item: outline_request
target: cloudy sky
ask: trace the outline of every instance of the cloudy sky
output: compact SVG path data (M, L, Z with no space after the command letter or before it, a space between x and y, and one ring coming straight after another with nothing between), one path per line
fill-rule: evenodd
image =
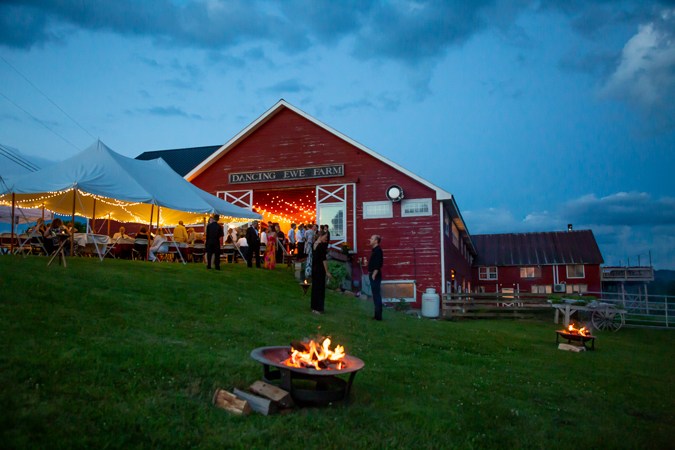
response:
M0 144L17 148L30 157L60 160L81 151L98 138L118 152L134 157L143 151L222 144L282 98L330 126L454 194L471 234L563 230L571 222L576 229L592 228L608 264L647 263L650 252L656 268L675 268L675 0L529 0L363 1L287 0L283 1L155 0L3 0L0 6Z

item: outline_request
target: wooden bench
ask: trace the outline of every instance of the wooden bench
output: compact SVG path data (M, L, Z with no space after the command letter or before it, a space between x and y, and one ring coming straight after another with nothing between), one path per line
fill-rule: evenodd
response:
M469 293L465 294L444 294L442 301L442 317L448 319L477 318L532 318L536 312L551 310L551 306L547 297L540 294L518 293Z

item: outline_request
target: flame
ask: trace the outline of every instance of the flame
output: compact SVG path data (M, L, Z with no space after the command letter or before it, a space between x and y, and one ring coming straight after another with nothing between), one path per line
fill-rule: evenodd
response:
M345 366L342 360L346 355L343 346L337 345L334 350L330 350L331 338L325 338L321 345L311 339L308 343L300 343L299 347L304 345L305 349L298 350L293 346L291 346L291 356L282 363L288 366L302 368L310 368L318 370L329 369L335 369L340 370Z
M575 335L587 336L591 336L590 329L589 331L586 327L582 327L579 329L575 328L574 324L570 324L565 332L568 334Z

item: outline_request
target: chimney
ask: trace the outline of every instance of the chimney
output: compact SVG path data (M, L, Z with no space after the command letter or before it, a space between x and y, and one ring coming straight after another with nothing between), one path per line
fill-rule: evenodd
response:
M569 231L573 231L573 224L569 224L568 223L567 228L568 233Z

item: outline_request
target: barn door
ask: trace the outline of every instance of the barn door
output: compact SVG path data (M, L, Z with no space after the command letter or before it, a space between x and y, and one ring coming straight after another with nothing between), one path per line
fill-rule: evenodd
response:
M330 247L337 247L341 244L347 241L348 233L347 209L348 189L348 184L340 185L317 185L316 192L317 223L320 225L328 224L331 236Z
M253 205L253 190L240 190L238 191L221 191L217 192L217 196L222 199L236 206L244 208L252 211Z

